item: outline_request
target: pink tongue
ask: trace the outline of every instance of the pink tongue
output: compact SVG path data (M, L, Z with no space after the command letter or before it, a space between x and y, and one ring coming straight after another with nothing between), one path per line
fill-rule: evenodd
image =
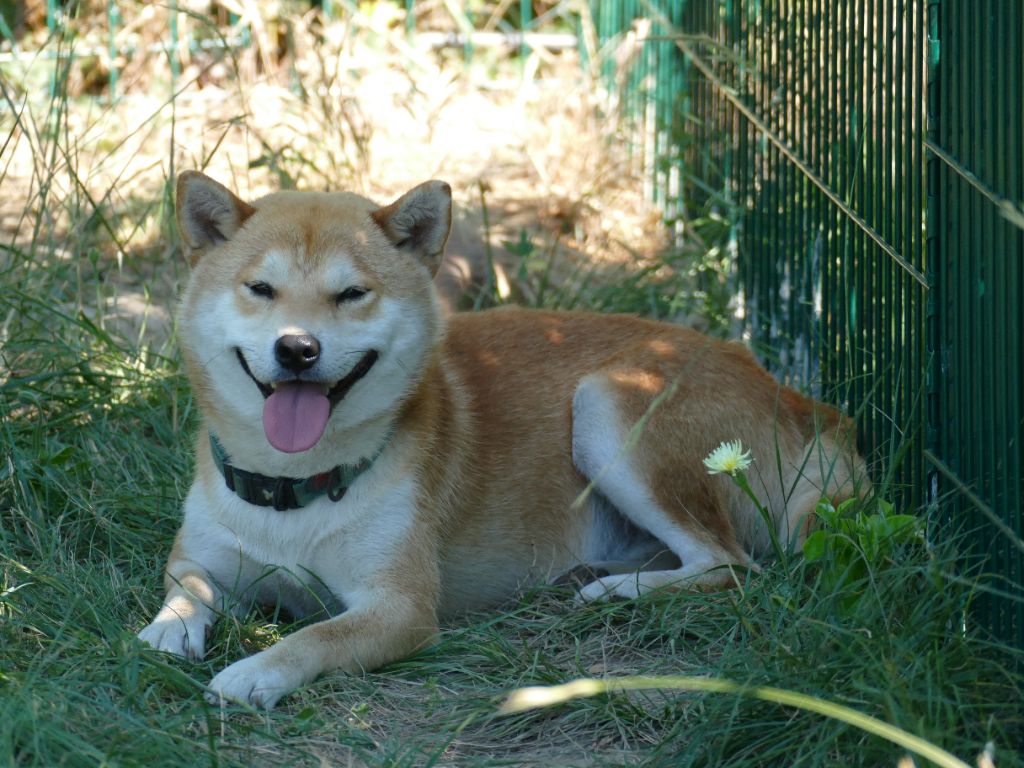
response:
M319 440L323 433L330 414L330 404L322 385L313 383L292 381L279 383L274 392L266 399L263 414L263 422L266 436L271 445L282 452L293 453L308 450Z

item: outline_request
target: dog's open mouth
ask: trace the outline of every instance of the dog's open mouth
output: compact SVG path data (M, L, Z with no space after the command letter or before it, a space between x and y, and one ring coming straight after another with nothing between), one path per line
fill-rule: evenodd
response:
M345 397L354 384L366 375L376 362L379 356L376 350L367 351L347 375L332 385L327 383L295 379L285 380L269 384L256 378L249 367L241 350L236 349L238 360L243 369L255 383L265 398L263 421L266 436L271 445L282 452L295 453L307 450L318 442L324 431L332 409Z

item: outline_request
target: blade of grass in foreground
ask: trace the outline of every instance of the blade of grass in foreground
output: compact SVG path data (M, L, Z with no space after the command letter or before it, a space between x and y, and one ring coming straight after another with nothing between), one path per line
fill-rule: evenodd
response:
M631 690L668 689L736 694L793 707L824 715L854 726L866 732L879 736L945 768L970 768L969 764L929 742L892 725L847 707L804 694L772 687L746 686L731 681L711 678L680 676L649 677L635 676L609 680L581 679L557 686L528 687L513 691L499 709L499 714L510 714L561 703L573 699L601 694Z

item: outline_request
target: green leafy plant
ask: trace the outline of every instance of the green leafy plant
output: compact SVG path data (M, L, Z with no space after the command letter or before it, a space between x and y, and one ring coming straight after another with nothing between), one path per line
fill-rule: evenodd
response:
M862 499L854 498L844 501L834 508L826 499L819 502L815 512L820 527L807 537L802 548L805 561L814 565L824 587L837 595L839 608L848 613L854 610L863 593L860 588L875 568L892 562L904 547L924 540L924 523L922 519L909 514L895 514L891 503L877 498L871 506L878 511L870 512Z

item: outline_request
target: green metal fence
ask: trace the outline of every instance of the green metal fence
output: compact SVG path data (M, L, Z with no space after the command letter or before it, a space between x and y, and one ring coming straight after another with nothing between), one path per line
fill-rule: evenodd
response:
M1024 196L1024 5L1018 0L931 3L929 21L934 39L929 59L928 124L928 259L933 277L929 312L933 386L929 399L930 460L950 490L963 480L972 494L959 493L945 511L954 520L963 515L977 529L976 550L989 556L1007 582L997 587L1017 592L1018 600L986 600L994 626L1015 628L1015 637L1024 645L1024 606L1019 602L1024 566L1021 548L1000 532L1000 523L1011 528L1020 543L1024 502L1024 465L1021 446L1024 434Z
M611 81L635 90L626 97L657 160L650 165L655 199L685 218L700 210L721 209L739 223L733 233L745 327L755 347L778 374L845 406L858 420L862 447L876 459L876 480L905 506L928 510L938 530L968 530L968 543L996 576L979 595L977 617L1004 638L1024 643L1024 557L1022 551L1024 357L1024 156L1024 7L1019 0L782 0L768 4L757 0L592 0L591 8L603 41L621 45L649 19L648 41L632 60L632 72L608 71Z

